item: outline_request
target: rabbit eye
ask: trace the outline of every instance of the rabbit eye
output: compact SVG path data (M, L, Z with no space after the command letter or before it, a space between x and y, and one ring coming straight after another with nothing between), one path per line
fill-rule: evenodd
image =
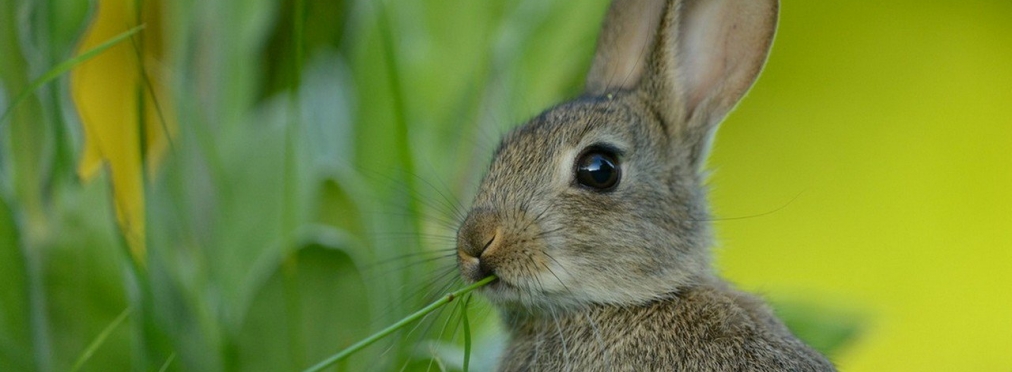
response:
M617 157L613 151L598 147L592 147L583 152L577 159L575 172L576 180L580 185L590 188L596 191L603 192L610 191L616 187L620 179L621 173Z

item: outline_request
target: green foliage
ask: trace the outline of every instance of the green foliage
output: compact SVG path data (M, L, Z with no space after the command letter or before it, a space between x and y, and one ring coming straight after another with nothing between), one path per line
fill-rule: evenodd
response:
M26 370L33 366L35 362L30 358L34 353L32 344L28 342L31 338L29 296L25 256L21 249L19 229L4 197L0 194L0 305L0 342L0 370Z
M777 315L784 320L789 329L796 335L806 341L810 346L832 358L838 354L843 348L856 341L867 327L867 317L857 313L845 306L838 306L834 307L803 300L780 300L774 302Z

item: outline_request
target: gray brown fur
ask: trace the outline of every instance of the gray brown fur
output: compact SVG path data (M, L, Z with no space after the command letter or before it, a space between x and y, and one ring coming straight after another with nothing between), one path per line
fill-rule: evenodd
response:
M500 279L481 290L502 312L510 337L499 368L504 371L602 370L834 370L826 359L793 336L759 299L731 288L711 271L709 248L712 244L703 167L717 125L752 85L765 61L775 31L777 0L617 0L609 10L583 97L550 109L505 137L458 233L458 259L462 275L471 282L493 273ZM575 157L593 144L617 149L623 175L616 189L599 193L578 185L573 176Z
M712 285L687 289L670 299L637 306L598 306L579 312L564 312L554 315L519 313L507 313L506 320L511 326L511 337L528 341L514 344L503 357L500 369L506 371L815 371L833 370L833 366L822 356L799 341L773 316L763 303L753 296L730 289L720 282Z

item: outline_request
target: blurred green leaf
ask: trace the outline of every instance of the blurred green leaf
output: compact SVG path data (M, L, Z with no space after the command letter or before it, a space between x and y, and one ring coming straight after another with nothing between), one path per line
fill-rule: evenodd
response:
M24 31L24 40L29 41L36 48L32 51L37 54L36 58L31 58L35 75L44 72L37 69L54 65L71 57L76 44L80 39L95 7L96 0L52 0L43 2L23 2L21 9L24 19L29 26Z
M0 193L0 370L9 371L25 371L34 369L34 362L32 358L34 354L30 325L30 311L26 263L20 240L20 234L11 209L4 197Z
M371 319L363 308L368 306L364 282L347 254L333 247L310 245L297 251L299 265L296 280L299 292L304 294L298 307L303 312L294 318L303 320L301 324L292 324L284 319L292 319L282 304L285 300L284 287L280 267L258 292L246 316L238 336L239 361L237 366L239 370L260 371L291 370L292 357L287 336L295 326L304 338L302 344L306 346L306 356L310 362L322 359L341 346L350 344L365 336ZM367 352L345 363L346 370L366 370L377 363L374 359L377 353Z
M82 38L96 7L96 0L54 0L44 1L24 2L22 10L26 27L22 28L21 41L26 44L25 55L31 76L41 76L48 69L72 58L75 52L77 42ZM76 175L75 170L79 147L80 134L76 122L74 109L67 98L69 94L67 84L50 84L39 88L36 94L43 106L44 119L52 125L53 166L50 173L51 183L64 182L72 182Z
M278 21L274 24L260 58L262 67L260 73L265 78L259 99L266 99L287 89L295 63L293 40L293 16L295 0L284 0L277 16ZM305 0L305 18L303 39L307 56L316 50L337 48L344 33L349 1L319 0Z
M44 119L45 114L39 99L35 96L22 104L33 92L29 65L19 38L29 31L17 17L25 3L8 1L0 5L0 50L4 51L0 56L0 81L9 100L0 117L0 160L7 160L2 163L4 174L2 186L10 187L17 198L19 207L24 210L24 217L29 225L36 225L42 223L44 205L43 194L48 181L47 176L52 164L52 148L48 146L52 139L50 123Z
M0 78L10 100L0 116L0 129L9 126L10 147L14 173L18 178L15 186L23 197L28 216L35 225L41 217L41 206L47 198L45 194L56 180L66 180L72 177L75 152L73 129L68 127L64 120L66 88L44 85L58 78L80 61L69 60L73 51L73 43L77 40L89 17L93 1L58 0L51 2L6 2L0 12L0 50L6 51L0 58Z
M793 300L781 300L772 302L777 314L781 317L790 330L797 336L814 348L822 353L830 356L837 355L843 348L856 341L867 327L868 319L856 310L809 301Z
M317 218L319 222L328 225L356 234L364 234L363 217L359 211L359 207L352 198L352 195L346 192L337 179L331 178L326 178L320 183L318 198L316 205Z
M50 334L53 356L52 364L55 369L69 370L89 346L127 307L127 287L124 282L127 260L115 225L111 199L106 181L107 173L97 182L58 189L53 206L54 220L49 228L60 233L49 235L39 243L43 287L45 292L44 313ZM103 341L101 348L96 349L82 369L87 371L128 370L131 362L124 352L130 349L130 331L128 327L119 327L112 330Z

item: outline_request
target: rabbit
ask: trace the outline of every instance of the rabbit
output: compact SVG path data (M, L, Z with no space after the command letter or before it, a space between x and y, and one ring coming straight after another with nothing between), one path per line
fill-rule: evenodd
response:
M706 197L704 164L717 126L751 87L766 61L776 29L779 9L778 0L615 0L608 9L582 96L554 107L508 133L499 146L457 233L457 263L465 281L474 282L493 274L497 279L479 290L499 310L508 338L499 363L499 371L650 371L693 370L708 371L835 371L831 361L795 337L760 298L734 289L712 270L709 249L713 240Z

